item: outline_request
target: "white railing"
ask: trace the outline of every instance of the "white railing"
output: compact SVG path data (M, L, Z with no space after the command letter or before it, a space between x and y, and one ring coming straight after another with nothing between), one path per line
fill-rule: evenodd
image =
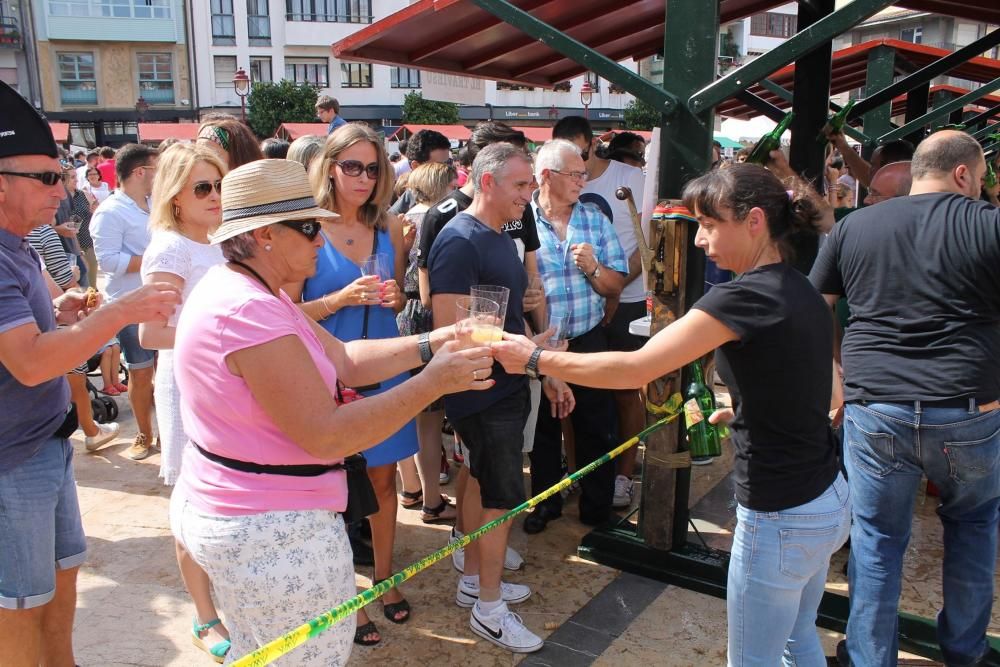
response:
M172 18L172 0L48 0L48 16L72 17L115 18L168 19Z

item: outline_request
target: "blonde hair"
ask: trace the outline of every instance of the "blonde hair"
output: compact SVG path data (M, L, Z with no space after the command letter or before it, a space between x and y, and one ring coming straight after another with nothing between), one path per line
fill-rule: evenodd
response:
M327 137L322 154L312 162L310 169L310 180L314 194L319 206L339 213L334 182L330 175L332 166L342 152L357 143L367 141L372 144L375 149L379 173L374 190L366 203L362 205L359 211L359 220L368 226L384 230L387 226L387 211L392 195L394 171L386 153L381 139L369 126L363 123L354 122L341 126Z
M450 185L457 177L457 170L452 166L447 164L431 162L422 164L408 174L407 187L413 192L416 202L429 205L434 204L448 194Z
M178 210L173 201L185 188L195 166L200 163L208 163L218 170L221 178L228 170L218 153L204 145L178 143L171 146L161 154L157 163L157 172L154 180L149 225L152 230L180 230L182 222L178 215Z

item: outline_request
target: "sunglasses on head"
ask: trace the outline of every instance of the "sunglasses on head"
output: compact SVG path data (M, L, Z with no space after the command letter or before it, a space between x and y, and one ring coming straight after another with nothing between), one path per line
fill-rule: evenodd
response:
M377 180L379 173L379 165L376 161L365 166L362 162L355 160L348 160L340 161L338 160L333 162L338 165L345 174L352 177L360 176L364 171L370 180Z
M15 176L36 180L41 182L47 186L53 186L62 181L62 173L53 171L41 172L24 172L0 171L0 175Z
M321 229L320 221L314 219L307 219L303 220L297 220L279 221L277 224L293 229L303 235L310 241L314 241L319 234Z
M220 179L213 182L205 181L196 182L193 187L193 193L197 199L203 199L209 196L209 195L214 187L215 193L221 194L222 182Z

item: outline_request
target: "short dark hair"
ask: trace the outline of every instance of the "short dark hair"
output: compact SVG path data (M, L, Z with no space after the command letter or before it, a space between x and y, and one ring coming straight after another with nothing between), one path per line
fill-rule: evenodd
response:
M407 159L421 164L430 161L430 152L440 149L446 149L450 151L451 145L450 140L438 131L425 129L419 131L410 137L407 147L406 152Z
M272 159L286 159L290 144L284 140L272 137L264 140L261 144L261 150L265 158Z
M925 178L938 174L946 174L963 164L971 168L975 166L983 156L982 148L979 143L968 134L961 132L951 132L933 135L919 144L913 156L911 164L911 173L914 180Z
M512 128L504 122L491 120L478 123L473 130L469 142L464 150L468 150L468 165L471 165L479 151L486 146L495 143L503 142L510 143L522 148L528 143L523 132Z
M102 147L99 151L100 157L107 160L115 158L115 150L110 147Z
M86 156L85 151L81 150L79 150L75 152L74 151L73 156L74 158L78 158L81 156Z
M328 95L323 95L317 98L315 106L317 109L332 110L339 115L340 111L340 105L338 100Z
M409 139L403 139L398 142L398 150L401 156L406 156L408 151Z
M146 165L158 156L158 151L154 148L145 145L132 143L127 144L120 148L117 154L115 167L117 179L120 183L125 181L132 173L136 169Z
M564 139L570 141L579 136L583 136L588 143L593 140L593 131L588 119L581 116L566 116L558 121L553 128L552 135L552 139Z

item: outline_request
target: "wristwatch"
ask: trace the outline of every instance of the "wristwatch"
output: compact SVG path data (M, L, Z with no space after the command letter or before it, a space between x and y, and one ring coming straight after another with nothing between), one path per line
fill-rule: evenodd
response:
M525 367L525 374L531 379L539 380L540 376L538 369L538 362L543 349L542 347L537 347L532 353Z
M598 263L596 267L592 273L588 275L588 278L592 280L595 279L599 278L601 271L601 267L599 263Z
M433 357L433 353L430 341L430 335L428 332L424 332L418 335L418 347L421 360L424 364L428 363Z

